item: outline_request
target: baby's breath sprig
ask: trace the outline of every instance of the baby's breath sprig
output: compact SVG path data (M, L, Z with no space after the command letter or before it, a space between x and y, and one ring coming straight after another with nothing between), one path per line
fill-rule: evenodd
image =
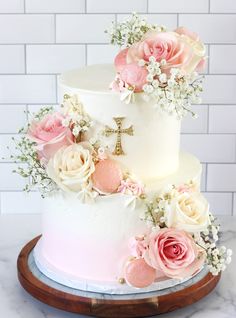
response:
M166 222L165 215L165 210L166 206L168 203L169 202L167 197L163 198L165 197L158 196L151 201L147 201L147 199L145 203L146 208L143 219L149 224L153 227L157 228L161 228L166 227L165 220Z
M210 216L211 223L206 231L204 231L199 234L194 236L196 243L202 248L206 251L206 263L208 267L210 272L214 275L218 275L220 272L225 270L227 265L231 263L232 250L228 249L224 246L219 246L219 248L216 244L218 240L218 235L220 227L219 224L216 224L216 219L211 213Z
M37 187L40 191L43 196L48 193L54 191L57 187L53 180L49 178L46 172L45 166L41 163L35 150L35 142L31 141L26 136L22 136L20 140L16 140L13 136L12 139L15 144L16 154L15 155L11 155L11 159L16 163L20 163L23 165L16 168L18 169L13 170L13 173L16 173L28 180L23 190L28 192L34 188Z
M76 142L80 142L81 140L81 134L86 133L93 124L93 123L90 117L85 111L82 103L78 98L78 96L74 95L75 96L64 95L64 100L61 106L62 112L65 116L64 120L62 122L63 126L70 128L74 137L75 137Z
M108 33L111 39L110 40L111 44L125 47L129 47L136 42L140 41L145 33L146 33L151 30L164 31L165 31L165 27L163 26L159 26L155 24L151 24L147 23L146 19L141 17L135 13L131 13L133 14L123 22L119 23L117 23L113 22L111 28L107 30L105 30L105 33Z
M52 106L46 106L42 107L39 111L32 114L32 117L35 119L33 120L39 121L43 119L46 115L52 113L54 111L54 107ZM30 115L31 115L31 113L27 113Z
M181 119L189 113L195 118L198 116L190 109L192 104L201 104L200 94L202 91L202 78L195 72L189 75L183 75L180 69L171 67L169 76L162 70L165 70L166 61L164 60L157 62L155 57L151 56L148 62L141 59L138 63L142 67L146 67L148 73L147 78L147 83L143 86L144 98L147 101L151 99L155 101L155 107L164 111L171 115L173 114L177 116L177 118Z

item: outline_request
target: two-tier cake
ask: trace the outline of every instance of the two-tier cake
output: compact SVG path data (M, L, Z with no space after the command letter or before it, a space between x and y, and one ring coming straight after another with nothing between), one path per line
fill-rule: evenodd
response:
M200 192L201 164L197 158L179 150L181 121L186 114L191 113L191 103L197 103L202 89L201 80L196 71L203 66L205 58L205 48L197 35L182 27L170 32L161 27L150 25L134 14L130 20L113 27L111 34L112 42L124 46L115 58L115 65L95 65L67 72L60 76L59 83L62 104L60 109L44 108L37 113L27 129L27 134L18 147L25 155L21 161L28 162L29 169L20 168L19 173L24 176L31 176L33 184L38 184L44 196L44 209L42 219L42 236L34 250L35 263L46 276L64 285L84 290L118 294L135 293L161 289L178 284L192 277L206 265L213 274L218 274L230 260L230 251L216 246L218 227L209 210L209 204Z

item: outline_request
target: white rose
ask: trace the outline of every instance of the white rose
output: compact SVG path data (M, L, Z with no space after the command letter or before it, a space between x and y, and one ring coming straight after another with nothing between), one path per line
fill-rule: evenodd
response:
M72 144L71 146L65 147L60 148L56 153L50 160L47 167L47 172L49 177L63 190L69 192L73 192L77 193L81 191L88 183L89 179L91 175L95 170L93 159L91 153L91 149L87 148L86 149L86 145L80 144Z
M209 205L206 199L200 193L196 192L184 192L177 195L173 198L171 203L166 211L165 218L166 216L166 223L168 227L173 227L179 229L185 230L185 231L193 233L203 231L207 229L210 224L209 211Z
M190 73L196 70L201 60L205 58L206 50L205 45L200 41L195 41L191 39L188 37L183 37L182 40L183 40L192 48L193 52L192 58L184 69L186 73Z

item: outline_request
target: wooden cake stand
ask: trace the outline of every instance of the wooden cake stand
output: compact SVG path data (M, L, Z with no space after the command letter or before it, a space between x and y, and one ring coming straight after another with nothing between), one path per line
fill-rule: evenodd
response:
M40 235L28 243L22 250L19 255L17 263L18 275L19 280L24 289L40 301L49 305L66 311L90 316L119 318L140 317L146 317L168 312L193 304L211 292L217 284L220 279L220 275L213 276L205 270L203 270L193 278L182 284L159 291L154 292L130 295L111 295L98 293L86 292L70 288L57 283L44 276L36 267L32 253L33 249L40 237Z

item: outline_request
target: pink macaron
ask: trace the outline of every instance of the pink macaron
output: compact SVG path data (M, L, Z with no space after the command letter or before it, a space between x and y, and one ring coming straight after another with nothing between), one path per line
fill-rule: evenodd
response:
M150 285L155 281L156 275L156 270L152 267L147 264L143 258L136 258L126 263L125 270L124 274L126 282L130 285L137 288L142 288L146 287Z
M119 165L116 161L110 159L106 159L98 162L95 167L95 171L92 176L93 185L94 189L98 190L101 193L112 193L116 192L117 189L121 183L121 181L123 177L122 171Z

